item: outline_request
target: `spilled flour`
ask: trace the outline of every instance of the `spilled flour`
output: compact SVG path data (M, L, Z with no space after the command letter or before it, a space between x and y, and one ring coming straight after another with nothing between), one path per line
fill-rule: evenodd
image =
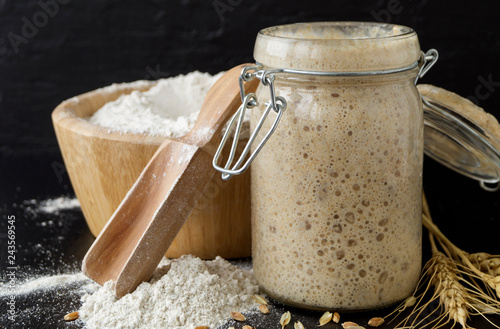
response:
M33 276L27 279L22 279L9 275L10 271L6 271L6 277L4 277L4 282L0 283L0 298L3 310L0 314L0 328L67 328L62 321L63 316L69 311L76 309L80 306L80 300L82 296L97 290L99 285L83 275L81 272L58 275ZM65 326L55 325L59 323Z
M16 207L24 208L25 212L33 216L34 217L38 217L38 214L42 213L45 214L50 214L59 215L61 212L69 210L79 210L80 206L79 200L75 197L61 196L55 198L40 200L35 199L31 199L23 201L21 205L14 204L15 208Z
M56 289L65 286L75 284L79 284L82 292L91 292L97 289L98 285L88 278L82 273L80 273L45 276L34 279L29 279L22 283L15 285L11 285L10 282L0 283L0 297L9 296L16 296Z
M157 269L149 283L143 283L132 293L125 296L118 300L114 297L111 281L92 294L87 294L82 298L83 304L79 312L87 328L128 328L132 329L145 328L192 329L198 326L207 326L211 328L216 328L228 321L231 310L246 313L253 311L256 305L251 297L258 292L258 287L251 271L241 269L219 257L211 261L205 261L190 255L174 260L164 259Z
M58 213L59 211L72 209L79 208L80 204L77 198L72 198L63 196L57 198L44 200L40 202L39 207L40 211L47 213Z
M89 118L89 122L106 128L111 132L142 134L170 137L179 137L186 134L194 125L208 90L223 73L213 76L209 74L195 71L187 74L165 79L160 79L155 86L144 92L134 90L131 94L120 96L117 100L107 103Z

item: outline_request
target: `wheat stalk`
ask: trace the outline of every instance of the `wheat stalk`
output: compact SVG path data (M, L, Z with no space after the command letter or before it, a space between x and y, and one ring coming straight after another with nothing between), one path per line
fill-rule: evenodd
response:
M469 328L467 322L471 315L481 315L496 328L500 327L486 318L485 314L500 314L500 256L483 253L470 254L462 250L452 243L439 229L432 220L427 202L424 194L423 201L423 209L422 218L423 224L428 230L433 256L425 265L417 287L413 295L406 300L390 314L386 318L396 315L390 322L397 318L399 313L406 309L411 307L411 313L398 324L398 328L427 328L438 329L453 320L453 325L459 323L463 329ZM424 316L424 311L428 310L429 306L435 301L439 301L440 307L433 310L428 314ZM439 312L434 320L428 320L431 316ZM428 292L433 290L432 295L428 298ZM417 293L423 289L423 293Z
M495 293L497 298L500 298L500 276L496 274L497 267L495 269L495 275L483 272L476 266L472 262L468 253L462 250L452 243L439 229L432 221L427 203L424 196L424 212L422 216L424 226L429 230L430 234L438 240L442 246L442 247L446 249L450 255L450 257L459 261L464 269L479 278L489 286ZM499 259L495 257L492 259ZM481 253L479 253L485 255L487 254Z
M469 297L466 288L459 282L459 278L457 274L458 269L451 259L446 256L442 253L436 250L434 254L435 261L432 270L430 271L431 277L430 283L434 286L435 292L439 297L440 305L444 307L444 313L448 314L450 320L451 320L462 325L462 328L467 328L466 323L469 316L469 309L467 300Z

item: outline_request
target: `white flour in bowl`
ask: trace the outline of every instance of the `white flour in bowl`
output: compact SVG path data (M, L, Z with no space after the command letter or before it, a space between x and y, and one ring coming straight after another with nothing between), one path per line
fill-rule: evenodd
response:
M198 326L207 326L211 328L216 328L226 322L229 318L231 310L245 313L252 312L257 306L251 297L258 292L258 287L251 271L241 269L219 257L211 261L205 261L190 255L174 260L164 259L155 272L150 282L143 283L132 293L126 295L117 301L114 295L112 282L109 282L92 294L85 295L82 299L83 303L79 313L87 328L125 328L135 329L146 328L192 329Z
M186 134L193 126L208 90L223 73L213 76L209 74L196 71L184 75L158 80L157 84L146 92L134 91L128 95L122 95L117 100L107 103L89 118L89 122L106 128L111 132L142 134L170 137L179 137Z

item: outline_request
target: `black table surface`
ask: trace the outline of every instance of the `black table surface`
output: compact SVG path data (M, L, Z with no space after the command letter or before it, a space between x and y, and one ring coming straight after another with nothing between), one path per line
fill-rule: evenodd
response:
M1 196L5 202L1 205L2 219L0 226L0 261L3 269L7 261L7 218L16 217L15 239L17 248L16 261L16 279L19 283L30 277L58 273L73 273L79 270L82 258L94 239L87 227L82 213L77 209L62 211L58 214L33 211L28 200L34 199L41 200L65 195L72 197L73 193L66 173L60 170L61 158L55 150L25 154L18 154L3 158L0 164L0 172L23 173L18 175L4 175L4 187L16 193ZM63 315L76 310L81 306L80 296L77 292L78 283L44 291L37 291L15 297L16 305L16 321L12 322L7 318L5 300L1 301L0 322L2 328L84 328L82 321L67 323L63 321ZM455 175L430 164L434 171L442 172L440 181L426 184L431 207L436 209L435 219L453 240L466 249L470 247L474 251L498 251L494 234L481 227L488 225L488 218L477 219L475 225L468 226L464 216L472 216L468 212L473 212L474 204L466 203L461 208L461 216L453 209L449 197L442 202L435 202L446 189L446 180L456 179ZM285 311L290 310L294 321L300 321L308 328L315 328L322 313L318 312L296 309L271 301L271 314L250 316L247 322L255 328L279 328L279 319ZM363 313L341 314L342 321L353 321L365 326L372 316L383 316L391 312L391 308L381 310ZM493 202L494 195L483 192L473 183L469 194L482 196L484 204L497 209L498 205ZM476 328L494 328L489 322L478 316L474 316L469 324ZM481 204L475 197L467 197L463 191L457 194L458 202L466 202L468 198L472 198ZM428 242L424 236L424 260L429 258ZM238 329L243 325L230 320L223 328L234 326ZM340 325L330 323L323 328L341 328ZM379 328L394 328L396 322L383 325ZM488 317L492 322L500 324L500 317ZM252 262L248 260L235 260L235 264ZM6 280L7 271L2 270L2 281ZM431 305L437 308L437 302ZM472 182L464 181L466 185Z

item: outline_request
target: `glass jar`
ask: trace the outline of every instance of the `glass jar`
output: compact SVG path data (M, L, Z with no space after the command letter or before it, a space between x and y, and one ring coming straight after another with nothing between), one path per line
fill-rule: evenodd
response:
M415 82L420 67L416 65L421 55L416 33L410 28L390 24L329 22L286 25L264 29L258 35L253 56L266 72L280 72L273 75L275 95L285 98L287 106L275 131L252 164L251 187L252 209L252 240L254 273L263 291L274 298L291 305L313 309L362 310L383 307L403 299L412 293L418 281L421 268L421 216L423 148L423 110ZM255 128L267 105L262 104L251 111L251 129ZM269 87L261 84L256 93L257 99L266 100L271 98ZM263 139L263 133L271 128L272 122L266 120L256 140Z
M412 292L418 280L421 263L421 223L422 163L423 153L453 170L478 181L484 190L492 192L500 190L500 124L491 116L465 98L435 86L414 84L437 62L438 54L433 48L424 54L420 51L417 36L411 28L391 24L344 22L306 23L272 27L258 33L254 55L258 63L244 68L239 79L242 105L230 120L213 160L213 166L226 179L245 171L253 161L251 178L253 260L254 272L261 287L267 294L285 303L310 309L363 310L379 308L402 300ZM238 141L235 137L225 164L219 164L227 140L234 134L239 135L248 109L253 132L239 159L235 157ZM262 81L256 93L245 93L244 82L256 78Z

